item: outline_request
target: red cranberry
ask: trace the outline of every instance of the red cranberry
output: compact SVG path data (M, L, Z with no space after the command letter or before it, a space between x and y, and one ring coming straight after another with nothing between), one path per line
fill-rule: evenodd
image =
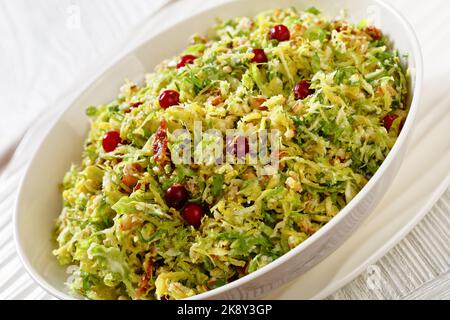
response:
M177 65L177 69L184 67L188 64L192 64L197 58L196 56L192 55L186 55L182 57L181 58Z
M393 124L398 118L398 116L394 114L391 114L384 117L383 122L383 124L387 131L391 131L390 130Z
M270 31L270 38L275 40L282 41L286 41L290 40L290 32L288 28L284 25L280 24L273 27Z
M267 56L266 55L263 49L253 49L252 52L254 55L253 59L250 61L257 63L264 63L268 62Z
M161 108L166 109L172 106L180 104L179 103L179 97L180 97L179 93L173 90L167 90L163 92L162 92L159 97L159 103L161 107Z
M310 89L310 84L309 82L305 80L301 80L294 88L294 90L295 98L298 100L302 100L306 98L310 95L314 93L314 91Z
M177 184L171 187L166 191L165 196L165 200L166 202L169 206L178 210L182 208L188 200L189 196L188 192L184 186Z
M105 152L110 152L114 151L121 142L120 133L117 131L111 131L107 133L106 133L104 137L102 142L103 148Z
M193 203L191 203L187 205L186 206L183 210L182 216L186 221L189 224L197 228L200 226L202 217L203 217L204 213L203 209L200 205Z

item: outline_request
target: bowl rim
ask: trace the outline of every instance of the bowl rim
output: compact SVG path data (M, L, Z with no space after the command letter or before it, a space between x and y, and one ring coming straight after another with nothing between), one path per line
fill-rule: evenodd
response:
M211 299L220 294L236 288L260 277L287 262L320 239L324 235L328 233L340 222L345 219L348 215L360 202L379 182L396 157L400 149L407 143L407 139L411 134L418 111L422 93L424 71L422 50L416 33L411 24L401 12L383 0L371 0L378 5L391 12L397 21L402 24L406 32L406 36L412 48L412 52L407 53L413 59L415 67L410 70L415 80L413 89L411 93L411 99L409 111L404 127L394 146L385 160L370 181L340 213L318 231L295 248L264 267L244 277L216 289L188 298L190 300L196 300ZM17 194L14 205L13 220L13 232L15 244L19 257L27 272L36 283L42 288L53 296L59 299L73 300L78 298L57 289L36 271L25 254L19 232L18 218L22 200L23 189L34 162L41 148L56 125L66 113L76 100L86 92L91 86L114 66L124 60L134 52L159 35L183 23L188 19L192 19L205 13L228 5L236 1L225 1L227 2L207 7L162 29L158 32L144 39L124 52L120 54L109 63L102 67L99 71L89 78L88 83L79 89L74 99L67 102L50 124L44 136L26 166L25 172L21 177Z

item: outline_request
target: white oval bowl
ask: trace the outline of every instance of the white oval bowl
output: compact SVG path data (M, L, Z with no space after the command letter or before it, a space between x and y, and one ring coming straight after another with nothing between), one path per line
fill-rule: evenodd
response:
M256 299L303 274L332 253L344 242L377 205L392 182L402 162L412 131L421 95L423 68L421 51L414 31L402 15L382 1L374 0L341 0L337 1L319 0L233 0L203 11L153 36L126 55L101 75L88 84L78 98L66 107L65 111L55 122L35 154L22 180L16 202L14 217L15 238L18 252L26 269L35 281L51 294L60 299L80 298L71 294L65 284L67 277L66 268L61 266L52 254L55 244L51 239L55 220L61 210L61 197L57 187L72 163L79 163L84 141L89 129L89 122L84 110L88 105L104 103L114 99L125 78L139 80L163 59L176 55L184 49L190 35L197 32L203 32L213 25L216 17L227 18L256 14L264 10L279 7L294 6L301 10L314 5L330 16L338 16L342 9L347 9L350 22L356 23L368 17L373 18L378 27L393 40L395 47L402 53L408 53L405 61L411 72L410 95L410 112L400 137L386 160L365 188L330 222L310 238L288 253L265 267L247 276L222 287L193 297L193 299Z

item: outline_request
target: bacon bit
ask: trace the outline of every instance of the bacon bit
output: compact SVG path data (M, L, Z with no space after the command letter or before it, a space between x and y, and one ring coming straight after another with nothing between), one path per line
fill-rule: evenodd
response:
M132 169L133 168L135 172L142 172L143 168L142 167L139 163L135 163L132 165Z
M167 124L165 119L163 118L159 127L156 133L155 138L153 144L153 158L159 165L164 166L168 163L169 159L168 141L167 134L166 129L167 131Z
M211 101L212 105L216 106L220 104L222 102L222 98L219 96L217 97L216 97Z
M214 286L217 282L217 279L215 278L210 278L212 279L208 280L207 284L209 287L210 288Z
M146 275L147 275L151 278L152 278L153 268L153 264L152 260L148 260L146 270Z
M147 265L145 268L145 272L142 277L139 283L139 288L136 294L139 297L143 295L148 290L149 286L149 281L152 279L153 275L153 264L152 260L148 260L148 261L143 263Z
M138 178L135 176L139 173L142 172L142 167L137 163L135 163L131 165L127 165L124 169L124 175L121 181L124 184L130 189L134 189L138 183Z
M255 109L257 108L262 111L267 111L268 109L267 107L263 106L262 106L267 100L267 99L259 97L252 97L249 99L250 105L251 107Z
M381 39L383 35L380 29L377 28L373 26L371 26L364 29L365 33L366 33L374 40L379 40Z
M306 220L301 220L298 224L299 228L308 235L312 235L313 234L317 231L317 227L313 225L310 221Z
M203 291L206 292L210 290L207 285L203 284L202 285L198 285L197 288L199 291Z
M141 183L137 183L135 187L133 188L133 192L134 192L141 189L142 186Z
M138 179L134 176L130 174L125 174L127 175L124 175L122 179L121 178L122 183L126 185L128 188L132 189L137 185L138 181Z

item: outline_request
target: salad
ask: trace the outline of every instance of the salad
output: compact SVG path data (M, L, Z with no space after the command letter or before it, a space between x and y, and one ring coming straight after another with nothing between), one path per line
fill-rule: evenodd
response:
M163 62L139 84L126 81L117 99L109 103L86 108L91 121L91 128L84 147L81 164L72 166L65 176L61 185L63 208L55 227L56 249L52 252L69 273L67 284L72 291L89 299L182 299L212 290L262 268L304 242L337 215L373 177L395 144L407 115L407 75L401 65L399 55L382 31L364 22L354 26L343 19L330 19L314 8L300 12L293 8L266 11L252 18L244 17L219 22L205 35L194 35L190 46L178 56ZM249 137L264 131L279 132L277 138L267 143L269 159L277 159L277 170L265 171L267 163L249 161L254 149ZM175 161L181 141L189 141L199 125L223 135L204 135L189 145L187 161ZM232 161L213 161L200 157L194 161L199 150L216 147ZM230 129L241 133L231 139L224 137ZM184 130L184 135L175 135L176 130Z

